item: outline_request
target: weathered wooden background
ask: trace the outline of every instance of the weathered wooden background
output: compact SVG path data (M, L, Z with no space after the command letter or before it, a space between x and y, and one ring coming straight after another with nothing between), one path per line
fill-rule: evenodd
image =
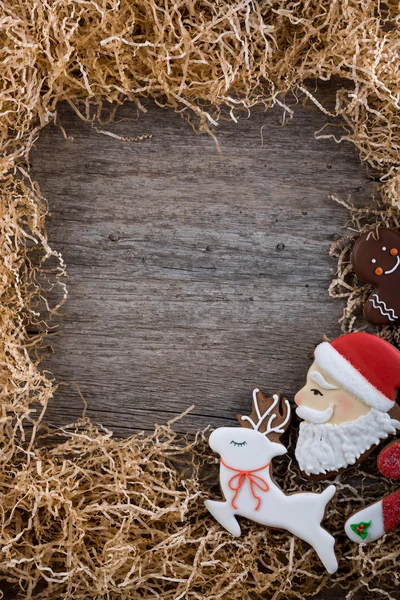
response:
M55 353L45 364L59 380L77 382L88 403L88 414L121 436L168 421L194 403L194 411L175 426L182 431L234 422L236 413L248 410L252 386L257 385L267 391L281 390L291 398L304 380L310 353L323 334L338 336L342 303L329 298L327 289L337 263L327 255L331 242L342 233L348 217L347 211L328 198L330 194L359 203L368 202L373 185L352 144L316 139L313 133L331 120L309 103L304 107L287 98L296 118L281 128L282 107L266 112L255 108L250 115L238 113L239 123L222 120L216 132L221 148L220 154L211 136L197 135L180 116L146 101L147 113L139 115L134 105L125 105L117 114L118 124L101 128L125 136L151 134L152 138L141 142L123 142L98 133L88 124L82 122L66 104L59 112L59 120L73 140L66 140L58 128L50 126L43 131L32 156L33 174L49 204L49 239L52 246L61 251L69 269L69 297L53 343ZM60 388L46 418L54 424L68 423L80 415L83 405L74 385ZM327 106L333 103L334 89L328 84L317 91L318 98Z
M224 119L216 130L222 153L218 153L212 137L196 134L180 116L147 102L148 113L139 115L134 105L126 105L116 113L121 122L102 128L123 136L151 134L152 138L138 143L124 142L100 134L88 124L82 122L66 104L59 112L59 120L74 141L65 140L58 127L45 128L32 155L33 174L49 204L49 239L52 246L61 251L69 270L69 297L53 343L54 353L45 365L61 381L77 383L88 403L88 414L122 437L138 430L151 430L155 423L165 423L194 403L195 410L175 425L178 432L235 422L235 413L248 411L254 384L268 391L280 390L291 398L303 382L313 347L326 334L333 337L341 333L337 322L343 305L329 298L327 290L337 263L328 254L330 245L343 231L348 218L346 210L328 198L330 194L359 203L368 202L373 184L351 144L315 139L314 133L330 120L309 103L304 108L290 97L286 100L295 110L295 119L281 128L282 108L265 113L261 109L253 110L250 117L242 113L237 124ZM48 422L58 425L70 422L82 413L82 403L74 385L60 387L47 415ZM327 106L333 103L334 88L329 84L319 89L318 98ZM344 598L345 593L334 589L318 595L324 600Z

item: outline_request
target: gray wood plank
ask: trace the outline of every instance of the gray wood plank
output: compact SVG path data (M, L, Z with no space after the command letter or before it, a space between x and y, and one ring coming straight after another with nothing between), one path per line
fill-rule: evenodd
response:
M212 137L196 134L180 116L147 102L148 112L137 119L136 107L125 105L116 116L125 119L107 129L123 136L151 134L152 138L139 143L122 142L99 134L88 124L82 123L67 105L60 107L60 120L74 141L67 141L53 125L44 130L32 155L33 174L50 206L48 223L50 243L62 252L69 269L69 298L53 344L55 352L45 365L60 380L77 382L88 402L89 414L121 436L168 421L194 403L196 409L175 426L180 431L233 423L237 412L246 412L250 404L252 386L258 385L267 391L281 390L291 398L304 380L310 353L323 334L335 336L340 333L337 321L343 306L328 297L327 289L336 264L328 255L329 247L347 220L346 211L328 199L329 193L361 203L369 199L372 183L351 144L315 139L313 133L329 120L312 106L295 106L295 120L281 128L282 109L252 111L250 118L242 114L237 125L224 119L216 131L222 152L218 153ZM74 386L60 388L46 418L53 424L67 423L80 415L82 405ZM333 103L333 86L323 85L318 94L324 104Z

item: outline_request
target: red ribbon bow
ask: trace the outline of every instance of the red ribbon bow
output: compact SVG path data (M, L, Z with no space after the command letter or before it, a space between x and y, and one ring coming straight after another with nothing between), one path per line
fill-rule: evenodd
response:
M256 487L265 492L269 490L269 486L266 480L259 476L253 474L264 469L270 465L269 463L257 469L249 470L242 470L233 468L227 465L221 457L220 461L226 468L236 473L229 479L228 486L235 493L231 501L232 508L237 509L235 501L242 486L246 479L248 480L252 496L257 500L256 511L259 509L261 503L261 499L255 492L254 488Z

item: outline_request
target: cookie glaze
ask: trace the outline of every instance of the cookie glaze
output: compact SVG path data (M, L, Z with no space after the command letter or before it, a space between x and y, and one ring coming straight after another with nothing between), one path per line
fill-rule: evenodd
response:
M400 440L396 440L396 441L390 444L380 452L377 462L378 468L379 470L384 476L394 480L400 480Z
M329 342L323 342L316 347L314 353L315 359L308 372L305 386L295 395L296 411L299 418L304 420L300 423L295 455L301 470L306 476L319 477L333 475L350 465L361 462L373 448L400 429L399 408L396 402L397 391L400 387L400 353L392 344L377 336L362 331L343 335Z
M364 316L371 323L377 325L388 325L397 323L400 319L400 234L392 229L384 228L378 228L364 234L356 241L351 258L353 268L358 277L368 283L372 284L376 287L364 305Z
M375 541L388 532L400 525L400 489L393 493L370 505L354 513L347 521L345 525L345 532L351 540L358 543ZM400 479L400 440L397 440L390 444L379 454L377 462L379 471L385 476L395 480Z
M271 461L274 457L285 454L287 450L282 444L268 439L273 434L282 434L290 419L290 407L288 401L276 394L270 398L265 398L257 388L253 392L253 411L250 417L238 416L243 428L224 427L214 430L209 439L210 447L220 455L220 484L224 497L224 501L207 500L205 504L207 508L217 521L234 536L240 536L241 531L237 516L245 517L260 524L287 530L312 546L329 573L334 573L338 566L334 551L335 540L320 524L325 512L326 506L337 490L334 485L330 485L321 493L295 493L287 496L272 479Z

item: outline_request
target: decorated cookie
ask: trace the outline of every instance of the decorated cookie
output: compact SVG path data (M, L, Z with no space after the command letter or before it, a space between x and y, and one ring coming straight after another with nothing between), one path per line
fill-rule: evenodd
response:
M216 429L211 435L209 441L210 447L220 455L220 484L225 501L207 500L205 504L207 508L217 521L234 536L240 536L241 530L236 517L241 516L263 525L287 530L307 542L314 548L328 572L333 574L337 569L337 562L334 551L334 538L320 525L327 504L336 492L335 485L328 486L321 494L313 493L298 493L286 495L273 480L271 462L274 457L285 454L288 450L281 444L276 441L288 425L290 418L290 406L288 401L277 394L267 398L256 388L253 392L253 410L251 416L238 416L242 428L224 427Z
M397 389L400 385L400 353L394 346L382 339L367 333L349 333L329 342L323 342L315 348L315 359L308 372L306 385L296 394L295 401L298 406L296 412L301 421L295 454L301 470L308 476L319 478L329 475L333 475L349 466L362 461L383 440L396 433L396 429L400 429L400 408L395 402Z
M377 325L387 325L400 321L400 263L400 233L386 228L378 228L363 235L356 241L351 259L352 265L355 272L361 279L375 286L364 307L364 316L371 323Z
M353 541L358 543L375 541L394 528L400 525L400 490L399 490L370 505L355 513L348 519L345 525L345 531L348 537ZM378 467L381 473L389 478L400 479L400 441L396 441L383 450L378 457Z
M395 480L400 480L400 441L396 440L384 448L380 453L378 457L377 463L379 471L386 477Z

